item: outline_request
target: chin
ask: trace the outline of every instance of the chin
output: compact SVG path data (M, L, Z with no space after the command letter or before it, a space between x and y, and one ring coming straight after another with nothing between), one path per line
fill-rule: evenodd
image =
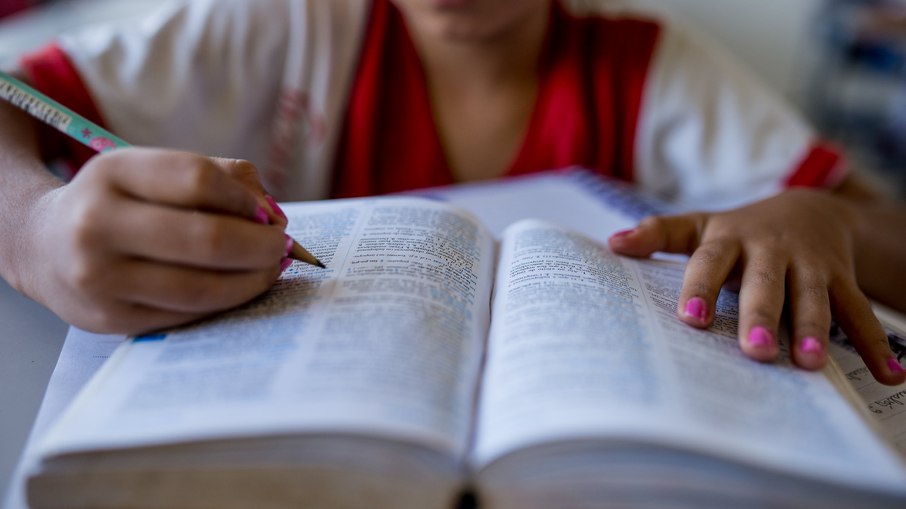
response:
M470 40L492 39L499 33L521 23L539 10L549 8L550 0L391 0L405 13L410 23L418 25L427 31L444 38Z
M424 0L431 6L436 9L460 9L472 7L479 2L476 0Z
M418 25L425 31L447 40L465 42L491 40L521 22L539 9L544 9L548 7L550 0L392 0L406 15L410 23Z
M483 26L472 22L452 20L443 20L431 24L430 32L439 38L453 42L457 41L462 42L479 42L489 40L493 40L500 31L496 26Z

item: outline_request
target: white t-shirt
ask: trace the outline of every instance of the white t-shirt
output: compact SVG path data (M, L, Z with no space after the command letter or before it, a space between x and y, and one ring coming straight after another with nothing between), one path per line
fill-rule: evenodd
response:
M77 75L108 128L136 145L162 146L250 160L261 169L265 183L279 200L321 199L329 196L334 156L370 10L370 0L187 0L167 3L157 14L131 26L109 25L61 37L56 50L64 52L75 72L59 73L51 66L33 65L42 55L33 56L26 73L46 72L60 76L34 77L36 82L53 84L45 92L55 97L74 93L65 76ZM664 25L646 78L635 138L635 181L642 189L687 208L714 208L736 205L767 197L789 185L832 186L843 176L839 158L816 142L815 134L799 116L758 81L717 50L691 34ZM574 14L601 15L600 3L574 0L563 3Z

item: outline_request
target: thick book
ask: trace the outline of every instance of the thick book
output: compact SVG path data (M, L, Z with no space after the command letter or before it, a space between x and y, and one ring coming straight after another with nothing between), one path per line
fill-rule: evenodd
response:
M436 200L403 197L292 204L286 207L291 234L329 267L325 271L296 263L267 294L236 310L180 329L133 338L121 345L40 443L40 462L29 475L26 494L32 508L455 508L463 504L489 508L600 507L604 508L727 507L903 508L906 504L906 467L886 436L871 422L838 369L813 374L793 367L786 356L774 364L759 364L742 356L736 342L736 297L728 291L721 296L714 327L704 332L684 325L674 316L684 263L675 259L635 260L617 257L597 240L555 223L529 219L514 223L497 236L470 212ZM570 204L522 203L530 210Z

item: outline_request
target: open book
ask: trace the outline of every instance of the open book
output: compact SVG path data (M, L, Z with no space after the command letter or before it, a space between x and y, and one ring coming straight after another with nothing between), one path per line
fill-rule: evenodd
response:
M906 468L887 441L877 433L828 374L803 372L784 361L768 366L745 359L736 347L735 296L722 295L715 327L705 332L678 323L674 313L683 263L665 260L643 261L618 258L597 242L554 224L530 220L511 225L498 240L473 215L445 203L415 198L390 198L289 205L290 233L329 266L323 270L295 264L270 292L250 304L209 321L165 333L134 338L119 349L72 404L41 445L41 462L27 480L31 507L152 508L346 507L455 508L465 492L474 493L481 508L621 507L903 507L906 502Z

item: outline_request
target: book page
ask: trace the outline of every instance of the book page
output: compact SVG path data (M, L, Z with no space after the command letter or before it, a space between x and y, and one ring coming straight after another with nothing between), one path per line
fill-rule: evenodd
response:
M341 201L287 206L291 234L329 267L325 271L296 262L269 293L245 306L211 320L168 333L135 338L114 355L47 439L45 453L243 436L308 432L367 434L421 442L441 450L462 453L466 445L489 313L488 309L495 249L490 235L467 214L440 203L407 198Z
M705 332L682 324L675 315L683 265L666 261L639 261L615 256L603 246L587 238L546 223L529 221L516 224L505 233L501 249L473 460L479 469L508 453L534 445L594 439L655 444L701 452L746 463L872 485L904 482L904 469L837 394L822 374L802 371L783 361L768 366L744 358L736 343L735 296L726 293L721 299L715 326Z
M450 202L475 214L490 231L499 239L508 226L525 219L537 219L568 227L593 239L604 241L617 231L633 227L641 216L651 214L652 210L640 211L638 195L623 187L627 185L602 179L598 176L584 171L575 171L529 174L498 181L484 181L419 191L413 193Z
M855 391L867 411L879 424L902 456L906 459L906 384L892 387L880 384L871 375L863 360L848 341L840 328L835 326L831 332L829 354L839 366L848 382ZM886 322L885 324L892 349L899 359L906 359L906 333Z

